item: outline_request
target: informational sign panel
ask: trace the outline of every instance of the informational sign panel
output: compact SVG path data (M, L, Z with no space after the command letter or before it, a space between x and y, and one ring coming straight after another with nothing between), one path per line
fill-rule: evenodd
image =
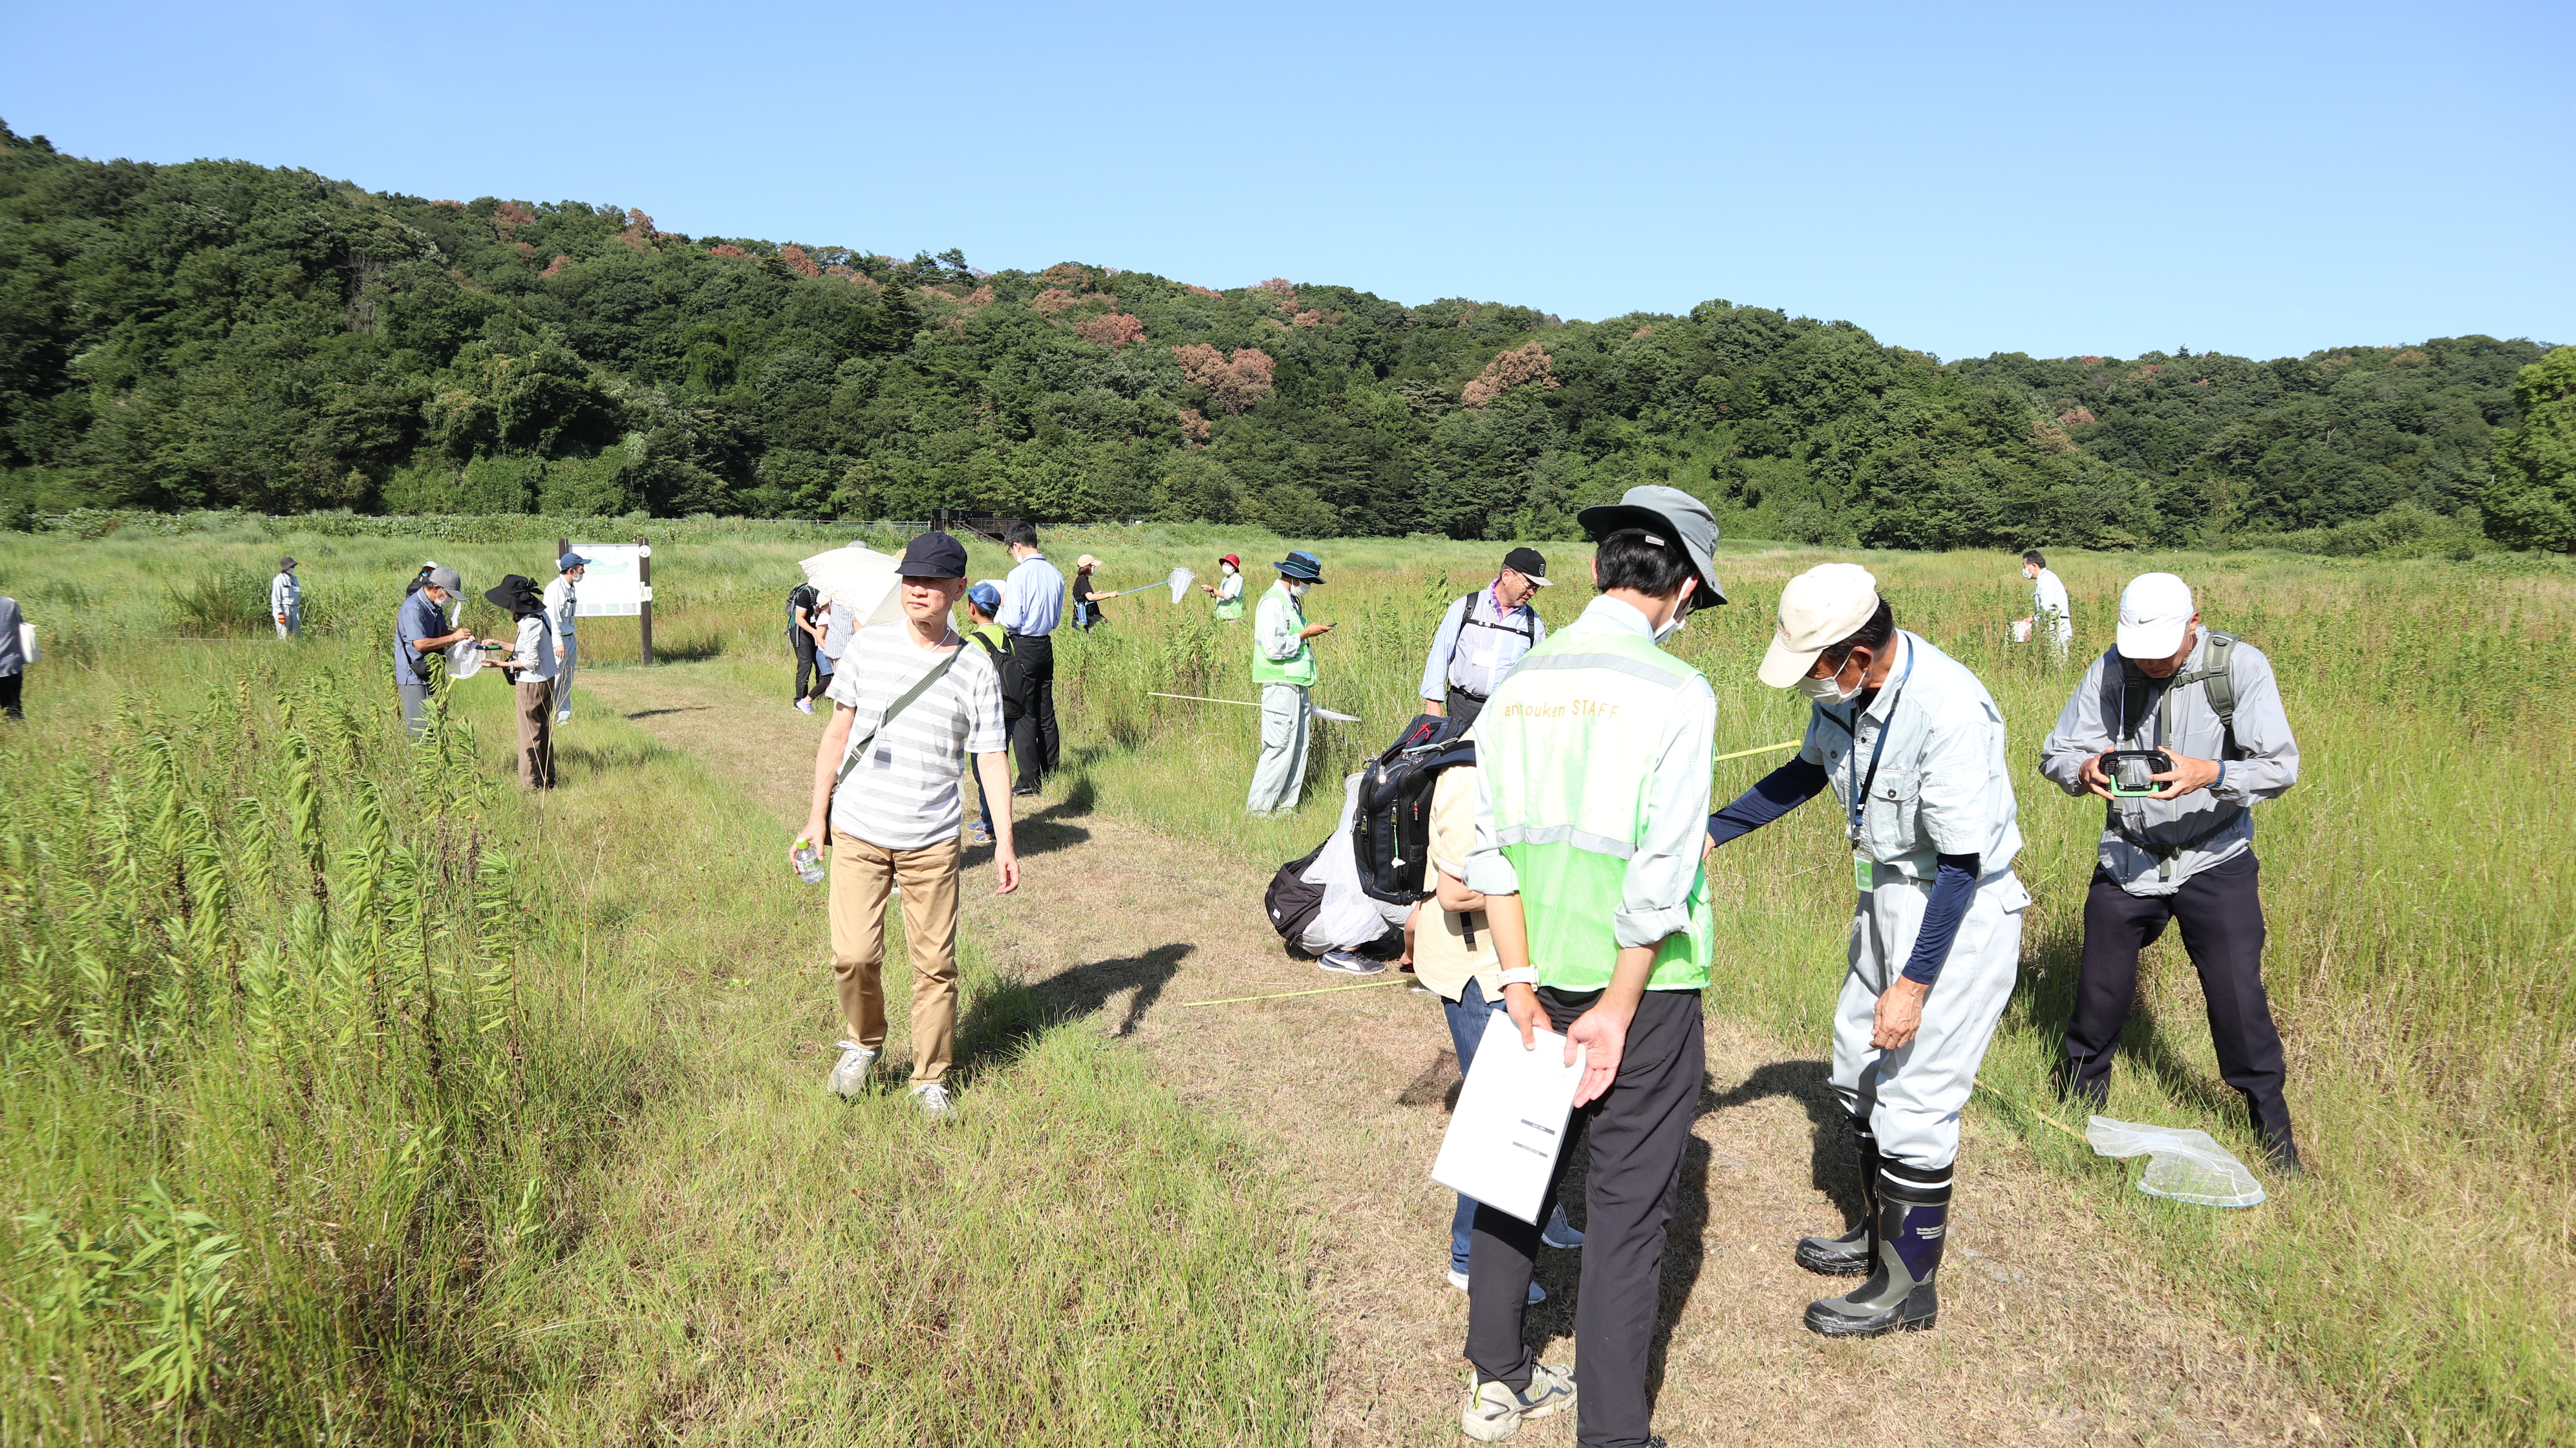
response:
M579 617L606 616L637 617L651 597L649 585L644 582L643 560L650 555L649 545L635 544L574 543L571 550L586 560L587 568L577 587Z

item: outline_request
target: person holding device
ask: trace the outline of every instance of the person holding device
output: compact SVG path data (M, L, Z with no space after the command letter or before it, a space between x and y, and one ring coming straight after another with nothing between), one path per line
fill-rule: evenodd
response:
M1583 1444L1651 1444L1648 1375L1673 1198L1706 1072L1701 993L1708 983L1714 931L1702 865L1717 700L1703 675L1659 647L1696 608L1725 602L1712 565L1718 529L1706 505L1675 488L1645 485L1577 516L1599 545L1592 567L1597 594L1579 618L1522 658L1479 714L1475 836L1463 883L1483 904L1507 1010L1527 1050L1541 1025L1564 1033L1566 1064L1583 1063L1564 1140L1588 1146L1587 1213L1576 1317L1576 1373L1538 1362L1522 1331L1541 1227L1482 1202L1474 1212L1469 1267L1468 1391L1460 1428L1472 1441L1497 1442L1529 1420L1576 1406ZM1546 1221L1573 1153L1561 1149L1535 1218Z
M2011 869L2022 843L2006 760L2005 726L1988 690L1962 665L1896 623L1871 574L1855 564L1823 564L1789 581L1780 597L1777 632L1757 674L1767 686L1798 689L1812 704L1801 752L1708 820L1712 851L1831 789L1843 813L1857 894L1846 975L1835 1014L1831 1085L1857 1137L1863 1218L1840 1237L1806 1237L1794 1259L1813 1273L1867 1278L1849 1293L1809 1304L1804 1325L1821 1335L1862 1337L1933 1327L1959 1140L1959 1119L2016 978L2023 913L2032 900Z
M1265 593L1256 609L1251 676L1261 688L1261 748L1245 808L1256 815L1294 809L1302 794L1312 722L1310 690L1318 675L1312 641L1333 629L1331 622L1308 624L1302 610L1302 599L1323 581L1320 560L1308 551L1294 550L1275 566L1279 580Z
M1002 682L987 651L966 644L951 622L951 611L966 590L966 549L949 533L926 532L911 539L899 561L902 621L857 628L828 694L835 706L816 753L809 818L789 857L829 841L829 913L835 983L848 1034L826 1088L845 1098L860 1094L883 1045L887 1027L882 970L889 900L899 893L911 965L912 1101L925 1116L944 1119L954 1110L945 1079L953 1058L959 990L956 956L964 772L970 755L986 798L1009 797ZM1020 875L1008 808L992 812L997 895L1016 891Z
M2284 1094L2285 1058L2260 973L2266 933L2253 840L2252 806L2285 793L2297 782L2300 757L2267 656L2233 635L2204 628L2187 582L2160 571L2139 576L2124 589L2115 647L2093 661L2043 745L2041 772L2070 795L2103 798L2107 810L2086 902L2076 1009L2067 1026L2061 1082L2069 1095L2097 1109L2106 1102L2111 1064L2134 998L2138 954L2174 921L2202 983L2221 1078L2244 1097L2257 1137L2276 1168L2295 1173L2301 1165Z

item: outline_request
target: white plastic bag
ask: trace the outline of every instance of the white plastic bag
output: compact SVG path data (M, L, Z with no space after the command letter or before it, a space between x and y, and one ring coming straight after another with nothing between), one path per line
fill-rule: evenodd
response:
M2013 643L2026 643L2030 640L2032 629L2032 620L2016 620L2010 624L2010 636Z
M41 656L37 643L35 627L32 623L21 620L19 627L19 642L24 664L32 664L38 662Z
M2138 1185L2140 1192L2187 1203L2224 1207L2249 1207L2264 1202L2267 1194L2248 1169L2204 1131L2130 1123L2091 1115L2085 1137L2100 1156L2122 1158L2148 1154L2153 1158Z

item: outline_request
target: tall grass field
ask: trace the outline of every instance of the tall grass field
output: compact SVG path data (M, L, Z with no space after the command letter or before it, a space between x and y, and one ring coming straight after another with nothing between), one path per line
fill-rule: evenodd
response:
M651 1441L1298 1442L1306 1430L1274 1384L1313 1371L1321 1312L1297 1287L1294 1245L1248 1229L1284 1192L1225 1131L1166 1099L1119 1047L1044 1020L1015 981L970 956L968 1030L981 1108L959 1133L817 1099L830 1024L818 905L772 860L712 845L772 824L624 720L587 718L564 747L565 789L534 799L508 786L504 691L468 682L429 744L404 745L383 660L400 586L425 557L460 567L476 594L506 570L547 577L550 545L336 537L246 523L186 537L0 535L0 591L19 597L48 652L28 678L29 723L0 737L0 980L8 1088L0 1436L13 1441ZM1731 604L1699 613L1669 645L1716 686L1720 752L1797 738L1805 704L1752 679L1784 580L1828 557L1871 566L1900 621L1978 672L2011 729L2032 910L2021 979L1972 1106L1982 1129L2020 1133L2130 1246L2341 1406L2369 1442L2515 1444L2576 1439L2576 729L2576 570L2532 560L2365 562L2254 554L2053 556L2077 614L2072 658L2005 641L2030 599L2014 559L1727 546L1718 561ZM2093 1158L2047 1085L2071 995L2100 811L2038 777L2038 747L2137 573L2161 567L2195 583L2206 619L2269 653L2304 757L2300 786L2256 812L2271 938L2265 960L2308 1174L2245 1212L2185 1207L2136 1193L2137 1166ZM1161 832L1266 863L1301 855L1331 828L1340 779L1407 721L1439 608L1488 580L1505 544L1323 540L1319 703L1366 721L1320 724L1305 806L1284 819L1244 817L1258 711L1152 695L1251 700L1249 625L1141 592L1056 649L1070 788ZM1718 975L1708 1006L1823 1055L1850 907L1838 821L1814 807L1717 855ZM793 562L850 530L758 525L655 536L656 656L700 660L783 706ZM2172 933L2149 952L2108 1115L2199 1127L2260 1162L2211 1054L2194 972ZM1208 528L1135 527L1050 534L1050 556L1100 555L1108 589L1241 552L1255 572L1292 543ZM268 639L264 584L281 548L305 560L307 638ZM1011 1203L1029 1172L1083 1183L1082 1231L1059 1231ZM1542 543L1558 585L1538 598L1553 628L1588 600L1585 546ZM594 619L581 632L586 668L631 664L634 625ZM1723 800L1786 753L1714 765ZM977 543L975 576L1000 576L1008 560Z

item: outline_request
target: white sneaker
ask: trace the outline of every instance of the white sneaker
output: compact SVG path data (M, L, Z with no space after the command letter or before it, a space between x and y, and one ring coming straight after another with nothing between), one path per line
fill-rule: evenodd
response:
M877 1051L860 1046L854 1042L845 1040L837 1043L843 1053L827 1078L827 1090L846 1099L860 1096L866 1090L866 1079L878 1055Z
M1510 1437L1524 1421L1549 1416L1575 1403L1576 1389L1571 1376L1561 1369L1542 1364L1533 1364L1529 1385L1517 1394L1500 1382L1479 1382L1471 1371L1469 1389L1461 1417L1461 1431L1470 1440L1492 1443Z
M1560 1205L1555 1209L1541 1234L1541 1240L1548 1247L1564 1250L1580 1249L1584 1244L1585 1234L1571 1226Z
M953 1115L955 1110L952 1100L944 1084L931 1081L911 1088L910 1094L922 1115L933 1120L945 1119Z
M1465 1272L1453 1269L1447 1275L1447 1279L1452 1286L1461 1291L1469 1290L1470 1276ZM1533 1280L1530 1284L1526 1304L1533 1305L1545 1301L1547 1297L1545 1289Z

